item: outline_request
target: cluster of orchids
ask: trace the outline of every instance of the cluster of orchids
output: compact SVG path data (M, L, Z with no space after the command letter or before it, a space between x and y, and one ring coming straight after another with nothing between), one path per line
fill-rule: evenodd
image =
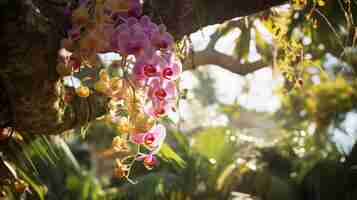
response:
M178 102L178 80L183 67L175 52L175 45L173 37L167 32L165 26L155 24L146 16L142 16L142 6L139 0L103 0L91 1L81 0L75 9L69 9L64 13L71 16L71 26L67 31L67 37L62 40L58 58L57 72L63 76L72 76L88 67L94 69L100 67L98 55L105 53L115 53L119 55L117 60L113 60L110 65L99 70L94 78L96 82L91 87L81 84L75 88L76 95L85 98L91 95L103 95L110 98L108 116L109 122L116 127L120 135L113 139L111 151L119 154L124 152L124 156L115 159L115 167L114 172L116 176L128 178L132 164L136 161L142 162L146 168L150 169L158 163L155 156L158 152L166 135L166 128L160 123L171 113L175 113ZM66 101L71 101L71 98L65 98Z

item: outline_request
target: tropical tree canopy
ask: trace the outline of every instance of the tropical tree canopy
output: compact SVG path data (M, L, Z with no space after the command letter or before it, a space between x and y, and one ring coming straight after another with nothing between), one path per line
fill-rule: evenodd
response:
M0 98L0 199L168 199L177 200L200 199L256 199L269 200L302 199L306 200L356 199L357 127L357 0L252 0L248 1L224 0L0 0L1 37Z

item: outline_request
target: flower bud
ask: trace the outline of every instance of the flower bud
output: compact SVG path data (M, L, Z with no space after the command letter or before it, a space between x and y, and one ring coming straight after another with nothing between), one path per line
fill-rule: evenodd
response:
M125 140L119 136L115 136L117 137L113 138L112 143L112 147L114 151L118 152L123 151L127 151L129 148L126 140Z
M114 77L114 78L110 80L110 88L114 91L116 92L122 88L123 84L122 80L118 77Z
M151 169L157 164L157 160L155 156L150 154L150 155L145 156L145 158L143 160L144 165L147 169Z
M75 90L77 95L80 97L81 97L85 98L89 96L90 92L90 89L88 87L84 86L79 86L81 87L76 88L76 90Z
M101 81L106 82L110 81L109 75L108 74L106 70L102 69L99 73L99 77Z
M120 118L120 119L117 126L116 127L117 130L121 133L127 133L131 132L132 128L132 126L129 121L126 117L124 117Z
M123 177L127 176L128 172L128 170L129 170L127 165L123 164L119 159L116 159L115 163L114 176L119 178L123 178Z

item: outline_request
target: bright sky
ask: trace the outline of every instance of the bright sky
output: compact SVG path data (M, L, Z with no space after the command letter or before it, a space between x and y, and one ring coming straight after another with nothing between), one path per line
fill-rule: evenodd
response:
M281 79L279 80L273 79L271 68L264 68L246 76L242 76L232 73L217 66L204 66L200 68L206 68L210 74L217 81L215 86L219 101L223 103L233 103L236 98L242 106L259 111L275 112L280 106L280 102L277 96L273 94L274 89L281 83ZM210 34L212 34L218 26L214 25L215 26L209 26L191 35L194 46L194 48L198 50L204 48L208 43ZM234 41L240 34L240 30L235 30L224 38L219 40L216 49L230 55L232 54L234 47ZM196 80L192 80L192 74L186 71L183 75L183 85L188 86L190 83L195 84ZM257 54L255 48L250 52L249 61L260 60L260 55ZM250 87L249 93L245 94L242 93L244 88Z
M282 80L277 80L273 78L271 68L264 68L246 76L240 76L224 69L218 66L210 65L198 67L200 70L209 72L210 75L215 81L214 87L219 103L233 104L236 99L241 106L261 112L273 112L280 108L280 101L277 95L274 95L274 90ZM226 125L228 121L227 116L220 114L216 111L218 103L203 108L198 101L191 97L190 101L182 101L180 105L180 117L185 121L184 125L185 129L190 129L201 126ZM207 26L202 30L192 34L191 37L193 44L195 50L203 49L208 43L210 39L209 37L219 25ZM234 45L234 40L240 35L240 31L237 29L225 37L219 40L216 46L217 50L230 55L233 53ZM181 88L186 88L192 91L193 88L204 89L199 87L198 80L191 71L185 71L182 76L181 83ZM249 61L260 60L260 57L254 49L250 52ZM271 38L267 37L268 41ZM189 123L193 121L196 123ZM249 87L249 90L245 89Z
M200 70L207 70L215 80L215 87L218 100L223 103L230 104L237 99L240 105L247 108L262 112L274 112L279 109L281 103L278 96L274 94L274 90L283 82L282 78L275 78L273 77L271 68L264 68L246 76L242 76L232 73L217 66L202 66ZM195 125L225 125L228 121L225 116L217 114L215 110L218 106L214 105L206 108L198 108L197 101L191 104L183 103L180 109L181 117L186 121L195 120ZM351 112L347 114L345 121L341 124L346 132L336 129L329 129L332 134L332 139L337 145L341 151L348 153L357 139L357 113ZM209 41L209 36L214 32L218 25L209 26L191 35L195 50L203 49ZM236 30L224 38L219 40L216 49L227 54L232 54L234 46L234 39L240 35L240 31ZM181 87L191 89L198 86L198 80L193 76L192 72L187 71L183 73ZM334 58L328 55L325 68L329 71L333 65L338 61ZM250 61L258 60L261 58L253 47L249 56ZM260 32L262 32L268 42L271 42L271 38L267 32L258 24L257 26ZM248 93L242 92L246 86L250 88ZM202 113L199 117L197 113L199 109ZM202 110L207 110L203 113Z

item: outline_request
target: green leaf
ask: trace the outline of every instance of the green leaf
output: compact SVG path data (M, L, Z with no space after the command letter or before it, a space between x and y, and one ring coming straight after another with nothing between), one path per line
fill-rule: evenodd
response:
M251 32L250 25L248 28L244 26L242 26L241 29L241 34L235 41L234 55L236 56L238 60L245 59L247 59L249 54L249 49L251 37Z
M235 27L229 25L229 21L228 23L225 23L219 26L217 30L218 31L219 31L220 38L221 37L228 35Z
M183 134L179 132L175 131L175 132L170 133L170 137L171 135L174 139L176 143L177 141L177 149L184 151L184 153L188 153L190 150L189 141L187 137Z
M170 117L166 116L164 117L162 117L161 120L162 123L171 124L175 124L175 123Z
M17 169L18 174L19 172L20 177L24 179L26 183L28 183L31 187L32 188L35 190L41 200L44 200L44 197L45 193L44 188L40 185L34 180L28 176L26 172L22 171L18 166Z
M266 60L272 60L272 46L265 40L263 36L259 31L260 30L255 29L255 39L257 52Z
M81 193L82 199L88 199L88 198L90 195L91 182L90 177L85 177L84 180L85 178L83 185Z
M185 168L186 166L186 162L177 154L175 152L170 146L165 143L161 147L159 154L161 157L163 159L170 162L174 162L175 164L181 168Z
M214 128L208 128L200 132L195 134L193 138L194 142L191 148L198 152L202 155L209 159L212 158L216 160L217 164L221 164L223 165L232 161L234 154L237 150L236 145L228 140L227 129L223 127L218 127Z

